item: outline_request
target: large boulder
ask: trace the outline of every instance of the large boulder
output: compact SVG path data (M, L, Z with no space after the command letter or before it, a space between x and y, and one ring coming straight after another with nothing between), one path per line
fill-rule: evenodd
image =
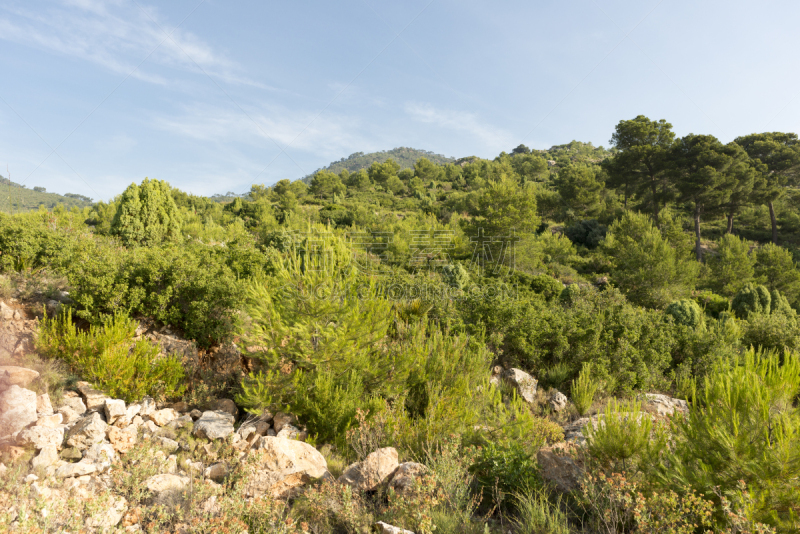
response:
M31 384L35 379L39 377L39 373L37 371L22 367L14 366L0 366L0 375L7 374L8 376L8 383L11 385L16 385L24 388Z
M290 439L274 437L261 437L252 453L253 461L249 466L250 482L245 491L248 497L263 496L278 498L291 497L295 492L296 488L313 480L324 477L330 477L325 458L312 446L306 443Z
M67 440L67 445L82 450L87 449L93 445L100 442L105 438L107 425L98 412L93 412L88 415L79 421L70 429Z
M578 489L584 473L584 463L582 455L582 449L572 443L563 442L541 448L537 453L537 458L542 478L552 484L558 491L567 492Z
M36 393L32 391L22 388L16 385L12 385L7 389L0 393L0 441L10 438L11 435L16 433L37 420L36 403Z
M27 427L18 433L16 441L17 445L24 447L31 447L40 450L48 446L52 446L60 449L64 439L64 427L49 428L42 426Z
M178 417L178 413L174 409L170 408L165 408L160 410L157 410L149 414L149 419L159 426L164 426L166 425Z
M182 503L184 499L186 490L190 482L190 478L188 477L171 474L160 474L148 478L145 482L146 487L153 495L153 503L155 504L173 507Z
M193 434L197 437L213 440L224 438L233 433L233 429L234 418L231 414L221 411L207 411L194 423Z
M392 447L388 447L379 449L371 453L362 461L350 465L339 478L338 481L364 491L373 491L392 475L398 467L398 455L397 450Z

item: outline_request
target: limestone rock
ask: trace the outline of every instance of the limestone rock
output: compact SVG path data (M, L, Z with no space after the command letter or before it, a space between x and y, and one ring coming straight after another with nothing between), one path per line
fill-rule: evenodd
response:
M238 416L238 409L236 405L233 400L229 399L217 399L210 404L209 409L213 411L222 411L228 413L234 417L235 421Z
M136 444L138 437L138 432L136 427L130 425L124 428L114 427L110 427L108 434L108 440L116 452L121 453L128 452Z
M0 366L0 374L8 373L9 377L9 383L24 388L31 384L36 379L40 376L37 371L22 367L14 366Z
M282 437L290 439L298 439L299 435L301 431L296 427L290 424L285 424L277 434L277 437Z
M81 460L83 456L82 451L78 449L73 447L69 447L61 451L60 456L62 459L70 461L73 460Z
M93 463L83 460L76 463L68 463L61 466L55 471L55 476L58 478L65 478L78 477L92 474L96 472L97 468Z
M80 393L86 405L87 410L92 411L96 411L104 409L107 396L102 392L94 388L87 382L78 382L76 386Z
M47 445L41 449L38 455L31 460L31 465L34 469L39 467L43 468L48 467L54 464L58 461L58 451L56 447L52 445Z
M273 427L276 433L278 433L282 430L285 425L290 424L296 423L297 421L295 416L291 414L287 414L282 412L275 413L273 420Z
M146 395L142 400L140 404L141 408L140 409L139 415L145 418L156 410L156 405L154 399Z
M153 503L172 507L181 504L184 499L184 491L188 486L190 481L189 477L180 476L171 474L161 474L150 477L145 481L145 485L148 490L153 493Z
M88 415L79 421L70 429L67 440L67 445L73 447L83 450L88 448L95 444L100 442L105 438L107 425L103 420L101 415L97 412L93 412Z
M516 389L519 396L524 400L529 403L535 402L538 381L527 373L519 369L512 368L505 371L500 375L503 381Z
M128 406L125 410L125 414L117 418L113 423L114 426L122 428L126 427L133 423L134 419L138 416L142 408L140 404L133 404Z
M572 443L563 442L541 448L537 453L537 458L542 478L554 485L557 490L563 492L568 492L579 488L584 471L584 463L582 457L581 449Z
M689 409L689 405L685 400L673 398L666 395L649 393L645 394L646 402L646 408L660 416L670 416L677 412L684 413L688 413Z
M414 532L397 527L386 523L382 521L380 521L375 524L377 525L379 534L414 534Z
M49 428L38 426L34 426L21 430L17 436L16 443L23 447L31 447L40 450L47 446L52 446L60 449L64 438L64 427Z
M102 532L108 531L119 524L127 511L127 502L123 497L117 496L110 496L111 502L106 505L101 513L95 515L89 518L86 522L87 527Z
M179 448L179 444L175 441L166 437L159 436L155 438L159 446L165 450L169 453L176 452Z
M37 420L36 407L36 396L35 392L22 388L17 385L12 385L0 394L0 440L9 437Z
M227 465L224 463L217 463L212 465L205 469L204 473L204 477L212 480L216 482L221 483L227 475L229 471Z
M80 397L68 397L64 396L62 407L66 406L79 415L83 415L87 409L85 404Z
M250 483L245 491L247 496L252 497L262 495L270 497L290 497L294 492L296 488L314 479L330 476L325 459L320 452L310 445L299 441L275 437L263 437L258 441L256 449L250 454L256 461L255 465L250 466L251 472Z
M389 487L393 489L398 493L402 493L412 489L416 479L426 474L428 470L426 466L422 464L414 462L406 462L399 465L390 478L389 483Z
M63 420L63 415L60 413L55 414L40 416L37 421L35 426L39 427L50 428L57 428L62 424Z
M366 491L373 491L389 477L398 467L398 455L397 450L392 447L387 447L375 451L371 453L362 461L350 465L339 478L339 483L345 483L358 489Z
M169 422L166 427L177 430L178 429L191 427L193 425L193 421L191 417L187 414L179 417Z
M37 396L36 400L37 404L37 415L43 416L52 415L54 412L49 396L46 392L42 394Z
M107 398L104 407L107 424L113 424L118 418L126 416L126 409L125 402L120 399L113 399Z
M98 443L89 448L84 455L84 460L93 463L97 468L97 472L103 472L111 466L115 458L115 452L113 446L108 443Z
M193 434L197 437L213 440L228 437L234 430L233 426L234 420L233 416L226 412L218 411L206 411L194 424Z
M179 416L176 411L170 408L165 408L160 410L155 411L149 414L149 419L159 426L165 426Z
M550 407L554 412L559 412L565 409L568 405L568 400L566 396L558 390L554 390L550 397L549 402Z
M68 406L63 406L59 408L58 414L62 416L62 423L68 425L69 425L77 421L81 418L81 415L70 407Z

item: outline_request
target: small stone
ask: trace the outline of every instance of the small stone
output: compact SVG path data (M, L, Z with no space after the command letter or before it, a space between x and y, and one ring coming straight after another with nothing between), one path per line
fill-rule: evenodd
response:
M179 413L185 413L189 411L189 408L186 402L180 401L175 403L174 403L170 406L169 407Z
M40 376L37 371L22 367L14 366L0 366L0 374L8 373L9 377L9 381L11 385L15 385L24 388L31 384L36 379Z
M139 414L144 418L145 417L156 411L156 407L154 399L148 396L145 396L140 403L141 407Z
M83 460L77 463L68 463L60 467L56 470L55 475L58 478L65 478L78 477L88 475L95 473L97 469L95 465L89 462Z
M234 417L227 412L215 411L206 411L194 424L193 434L194 436L211 440L224 438L233 433L233 429Z
M415 480L428 472L427 467L422 464L414 462L406 462L400 465L391 476L389 483L389 487L393 489L398 493L402 493L413 489Z
M338 481L349 485L355 488L366 491L373 491L393 474L398 467L398 454L396 449L392 447L387 447L375 451L371 453L362 461L350 465L339 478Z
M66 425L70 425L80 419L81 415L70 407L68 406L62 406L58 412L62 417L62 423Z
M183 428L187 428L193 426L193 421L191 417L187 414L179 417L169 422L166 427L177 430Z
M38 455L31 460L31 465L34 469L39 467L44 468L48 467L54 464L58 461L58 452L56 446L48 445L41 449Z
M113 446L107 443L98 443L89 448L84 455L84 461L91 462L97 467L97 471L102 473L111 466L115 458L115 452Z
M228 413L233 416L235 421L238 416L238 409L236 405L233 400L227 399L215 399L208 408L212 411L222 411Z
M397 527L386 523L382 521L380 521L375 524L377 525L379 534L414 534L414 532Z
M33 474L30 474L26 476L24 480L26 483L30 483L39 480L39 478L37 475Z
M104 405L106 420L107 424L113 424L118 419L126 416L126 409L125 402L120 399L113 399L107 398Z
M87 409L85 404L81 398L77 397L65 397L63 400L63 405L70 408L79 415L81 415L85 413Z
M128 452L137 443L138 437L138 432L136 426L129 425L123 429L116 427L110 427L108 434L108 440L116 452L121 453Z
M552 410L556 412L559 412L565 409L568 405L568 400L566 396L558 390L554 390L549 400L549 404Z
M67 441L67 445L81 449L86 449L99 442L105 438L107 425L99 413L93 412L79 421L70 429Z
M300 431L299 429L294 426L290 424L286 424L278 433L277 431L277 437L282 437L290 439L296 439Z
M282 430L285 425L290 424L296 423L297 421L295 416L291 414L287 414L282 412L275 413L273 420L273 427L276 433L278 433Z
M191 419L195 421L198 419L202 416L203 412L197 409L192 409L189 415L190 415Z
M159 474L151 477L145 481L145 486L150 492L154 494L153 500L154 504L169 506L175 506L182 503L184 498L183 494L190 481L189 477L180 476L171 474Z
M94 529L101 532L105 532L111 530L119 524L127 511L127 501L122 497L116 496L112 496L109 504L105 506L101 513L99 513L87 519L86 523L89 528Z
M538 381L527 373L519 369L512 368L505 371L501 374L502 380L516 389L520 397L525 401L529 403L534 403L536 399L536 394Z
M226 464L222 463L217 463L205 469L204 474L205 478L207 478L219 483L221 483L227 475L229 471Z
M60 456L62 459L70 461L71 460L81 460L83 456L81 450L73 447L69 447L61 451Z
M145 433L153 434L159 430L159 428L153 421L149 420L148 420L143 423L143 425Z
M49 428L56 428L62 424L63 420L63 416L60 412L56 414L46 415L40 416L37 421L36 426L40 427Z
M37 414L40 416L52 415L54 413L52 405L48 393L44 393L37 396L36 400L37 406Z
M154 439L156 439L160 447L164 449L170 453L177 451L179 448L179 444L175 441L166 437L159 436Z
M83 398L88 411L94 411L103 410L104 408L107 397L103 392L92 387L87 381L77 382L76 387Z
M176 474L178 470L177 467L177 455L170 455L166 460L164 469L167 473L172 474Z
M149 414L149 419L159 426L164 426L179 416L173 409L169 408L159 410L155 411Z

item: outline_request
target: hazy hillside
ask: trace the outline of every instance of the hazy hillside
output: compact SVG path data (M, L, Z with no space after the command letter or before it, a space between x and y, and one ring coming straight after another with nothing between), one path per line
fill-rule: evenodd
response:
M60 204L69 209L75 206L79 208L92 205L92 198L68 192L64 195L46 192L44 188L38 187L31 189L0 176L0 211L7 213L13 211L13 213L37 210L41 204L50 210Z
M351 172L367 168L374 162L382 163L391 158L395 160L402 168L400 169L411 168L417 160L423 157L439 165L454 162L455 158L448 157L428 151L405 147L399 147L391 150L376 152L365 154L361 152L357 152L352 154L348 157L332 163L323 169L339 174L344 168ZM311 178L315 173L311 173L302 180L309 183Z

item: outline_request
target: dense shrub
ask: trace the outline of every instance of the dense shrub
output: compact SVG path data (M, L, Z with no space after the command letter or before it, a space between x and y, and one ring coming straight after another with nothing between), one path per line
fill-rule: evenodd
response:
M134 341L137 322L122 315L115 315L106 319L101 326L92 326L87 333L77 330L72 322L68 308L59 316L52 319L45 317L40 326L36 344L38 350L48 357L61 359L67 362L75 373L93 383L110 396L132 402L140 399L147 394L159 399L172 398L184 391L184 372L180 362L176 358L161 356L159 347L143 339Z
M716 294L710 291L701 291L694 295L694 299L707 314L714 318L719 318L721 313L726 312L730 310L730 300L722 296Z
M699 306L694 300L686 299L682 299L672 303L666 308L665 313L673 318L676 323L694 328L702 323L703 313Z
M769 290L764 286L758 286L748 283L734 296L732 303L732 309L739 318L746 319L755 314L769 314L771 310L771 296Z
M590 249L596 248L605 237L608 230L606 226L599 223L596 219L580 220L565 228L564 233L574 244L584 246Z

